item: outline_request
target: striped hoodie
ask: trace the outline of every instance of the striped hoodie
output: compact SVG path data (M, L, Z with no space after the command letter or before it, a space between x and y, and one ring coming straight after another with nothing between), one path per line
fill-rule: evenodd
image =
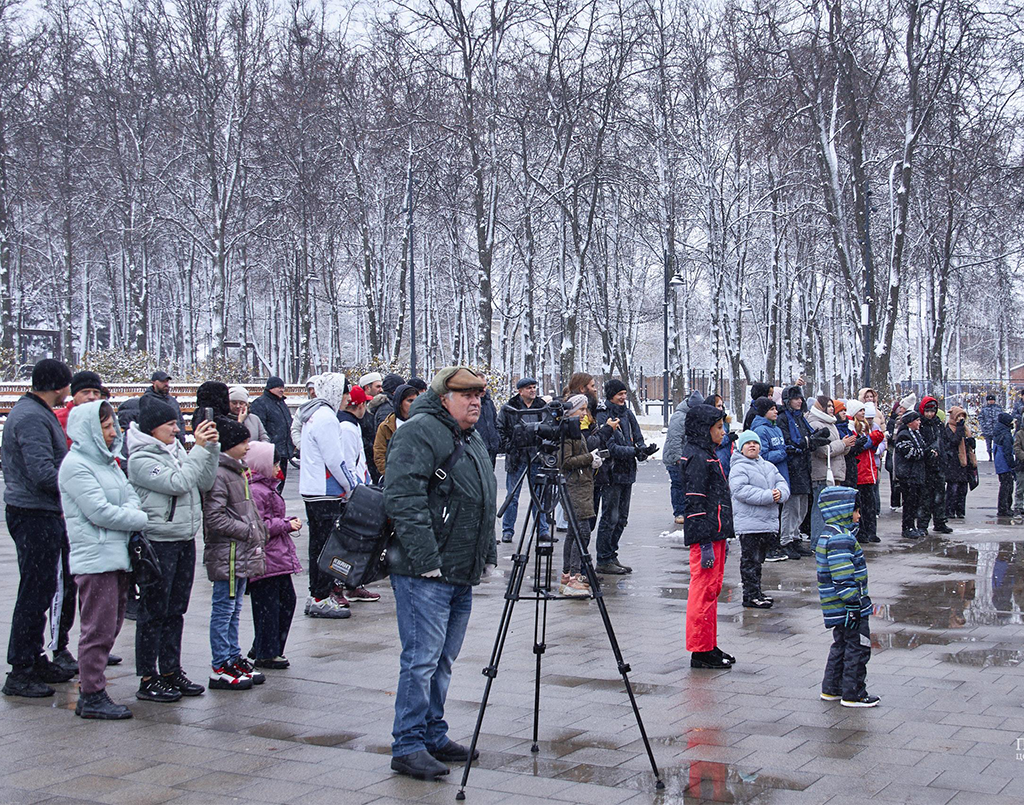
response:
M846 607L860 603L862 617L870 615L872 606L868 593L866 560L859 544L851 532L857 493L856 489L832 486L821 491L818 502L826 526L815 548L818 588L825 626L829 628L843 625Z

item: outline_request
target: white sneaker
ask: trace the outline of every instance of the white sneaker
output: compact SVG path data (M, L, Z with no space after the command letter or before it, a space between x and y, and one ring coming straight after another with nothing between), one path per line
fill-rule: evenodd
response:
M305 603L304 610L304 615L309 616L311 607L314 602L314 598L312 596L308 596Z
M568 582L560 587L560 594L566 597L573 598L582 598L590 596L589 588L582 586L574 577Z
M347 607L343 607L331 597L328 597L319 601L313 600L307 608L306 615L312 618L341 619L348 619L351 615L351 610Z

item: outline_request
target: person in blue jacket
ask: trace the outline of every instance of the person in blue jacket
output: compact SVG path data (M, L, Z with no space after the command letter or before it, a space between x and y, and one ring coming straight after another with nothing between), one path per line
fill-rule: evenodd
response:
M752 408L755 412L751 428L758 436L762 444L761 457L775 465L788 487L789 479L788 455L783 433L776 423L778 412L777 406L773 399L766 397L761 397L753 402ZM789 557L782 549L780 543L779 529L776 529L765 551L764 562L773 562L786 561Z
M1013 510L1014 474L1016 462L1013 449L1014 440L1012 430L1014 419L1012 415L1004 412L999 414L994 433L994 457L995 469L999 479L998 506L997 517L1013 517Z

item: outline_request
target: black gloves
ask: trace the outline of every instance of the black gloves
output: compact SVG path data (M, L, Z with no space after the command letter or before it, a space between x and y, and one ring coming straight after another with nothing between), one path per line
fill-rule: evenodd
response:
M739 434L733 431L730 431L728 437L729 441L733 443L737 441L739 437Z
M636 446L634 449L635 458L640 461L644 461L655 452L658 450L657 445L651 444L652 445L640 446Z

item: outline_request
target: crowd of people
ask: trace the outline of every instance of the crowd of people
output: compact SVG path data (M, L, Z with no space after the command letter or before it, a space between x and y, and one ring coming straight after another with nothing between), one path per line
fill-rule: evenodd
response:
M254 402L245 388L209 380L198 387L187 448L185 421L165 372L153 373L150 390L113 408L100 376L47 358L34 366L31 390L16 402L4 426L2 448L7 524L17 550L20 580L10 637L5 695L43 698L78 673L82 687L75 713L85 718L128 719L132 711L107 696L104 667L123 661L110 653L125 618L135 615L136 698L166 704L213 690L247 690L266 681L264 671L288 668L285 648L298 601L291 576L304 572L293 536L304 527L281 496L290 463L298 457L300 492L308 525L306 617L350 618L353 604L378 601L379 593L339 582L319 569L318 559L354 488L368 483L380 487L395 530L388 560L402 650L391 766L401 773L432 780L470 752L448 739L443 710L448 681L468 624L473 586L497 564L497 544L513 542L520 493L532 465L515 423L538 421L546 404L533 377L519 379L513 396L498 408L483 375L468 367L443 368L431 381L368 372L353 384L340 372L310 378L306 399L292 416L282 379L272 376ZM667 430L663 459L670 479L671 505L691 553L685 640L693 668L729 669L737 660L718 646L716 620L729 539L738 536L744 607L771 608L761 583L763 563L815 557L824 620L835 635L820 695L852 707L878 704L865 688L869 603L863 545L877 542L880 471L891 475L891 509L902 512L902 537L919 540L928 530L950 534L950 522L964 517L967 493L977 485L977 441L962 407L942 411L936 398L905 396L884 417L876 391L865 387L853 399L807 398L800 383L783 388L756 382L741 428L733 429L721 396L692 393L677 407ZM639 464L653 455L619 378L606 381L600 400L595 377L577 372L559 396L565 423L559 458L573 512L533 510L541 539L575 521L581 539L564 539L559 593L569 599L594 595L581 563L596 531L596 572L605 577L632 573L619 552ZM1012 413L1002 412L991 396L978 416L1000 482L998 515L1024 521L1024 394ZM199 537L210 592L210 673L205 685L190 680L181 663L183 625L193 591ZM507 507L496 539L496 457L505 454ZM240 645L239 629L245 595L250 597L254 640L247 652ZM77 608L81 630L77 661L68 646Z

